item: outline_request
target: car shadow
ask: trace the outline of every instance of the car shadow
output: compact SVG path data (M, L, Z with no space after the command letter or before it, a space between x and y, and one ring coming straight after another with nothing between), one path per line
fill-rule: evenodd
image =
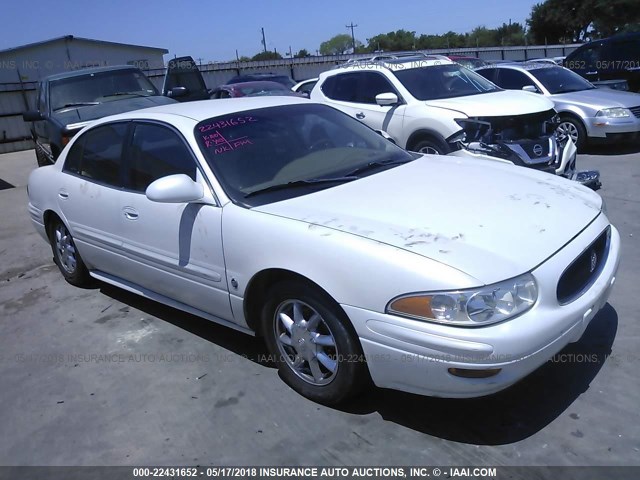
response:
M348 413L363 414L377 412L386 420L429 435L452 441L477 445L500 445L514 443L529 437L542 429L565 411L580 395L586 391L610 354L617 329L618 319L615 309L608 303L594 318L579 341L569 345L541 367L523 380L506 390L490 396L473 399L446 399L422 396L382 389L375 389L340 409Z
M419 432L451 441L479 445L500 445L513 443L527 438L541 430L566 410L583 393L587 390L611 353L618 326L618 317L614 308L608 303L594 318L579 341L568 345L551 360L520 382L506 390L490 396L472 399L447 399L423 396L372 387L351 401L335 408L345 413L364 415L377 412L386 420ZM260 339L145 298L102 282L99 289L104 295L165 321L265 367L273 368L264 342Z
M137 309L200 337L223 348L246 358L263 366L272 367L266 346L261 338L254 337L233 329L146 298L111 285L100 282L99 286L101 293L115 300Z
M579 153L582 154L593 155L610 156L640 153L640 141L636 142L628 143L596 143L588 145L581 149Z

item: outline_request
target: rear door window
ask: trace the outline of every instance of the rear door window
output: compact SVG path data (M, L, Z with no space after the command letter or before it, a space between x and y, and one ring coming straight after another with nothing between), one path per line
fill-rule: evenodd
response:
M99 126L87 132L75 142L66 159L63 171L81 176L89 180L109 186L116 187L122 187L122 157L123 147L127 133L128 123L116 123Z

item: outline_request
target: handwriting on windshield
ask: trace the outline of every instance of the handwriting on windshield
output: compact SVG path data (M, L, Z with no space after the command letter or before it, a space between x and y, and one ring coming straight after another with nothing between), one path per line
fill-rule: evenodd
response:
M253 144L247 136L237 138L229 140L222 135L219 131L203 136L202 138L207 148L213 148L215 154L219 154L234 150L243 146Z
M255 117L249 116L239 116L217 121L209 124L202 125L198 127L199 131L202 133L212 130L218 130L223 129L229 127L241 125L249 123L253 123L258 121Z

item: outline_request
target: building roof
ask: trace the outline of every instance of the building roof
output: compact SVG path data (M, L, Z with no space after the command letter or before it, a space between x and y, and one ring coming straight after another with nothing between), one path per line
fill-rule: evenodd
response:
M69 35L23 45L2 50L0 50L0 54L2 54L36 47L61 41L72 41L74 40L114 46L131 47L141 49L154 50L164 54L169 53L167 49L162 48L128 44L108 41L92 39Z

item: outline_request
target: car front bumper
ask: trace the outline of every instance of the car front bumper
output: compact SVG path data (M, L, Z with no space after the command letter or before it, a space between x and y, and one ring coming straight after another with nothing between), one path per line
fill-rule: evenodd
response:
M549 360L569 343L579 340L590 322L607 301L615 281L620 255L620 235L612 225L608 256L598 276L582 295L566 305L559 305L556 295L557 282L560 275L594 240L609 225L605 215L601 215L570 243L533 271L539 286L538 300L532 309L520 316L508 321L484 327L462 328L418 321L343 305L358 334L373 382L380 387L439 397L462 398L483 396L505 389L528 375ZM449 373L450 368L477 370L501 369L499 373L488 378L463 378Z
M640 118L631 115L631 117L621 118L595 117L588 117L584 119L588 137L606 139L613 139L623 137L631 139L637 138L640 134Z

